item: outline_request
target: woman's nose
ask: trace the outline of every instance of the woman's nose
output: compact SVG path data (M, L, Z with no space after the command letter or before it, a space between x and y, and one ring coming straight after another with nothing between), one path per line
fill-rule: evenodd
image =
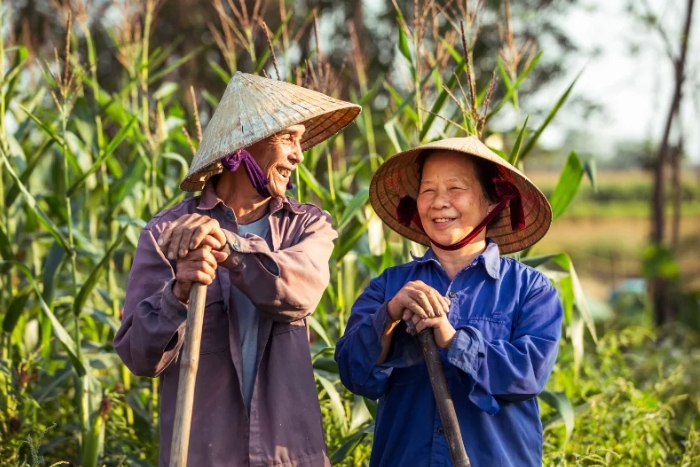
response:
M441 190L437 190L433 199L432 206L434 209L438 209L446 207L450 205L449 197L447 191Z
M297 164L301 164L302 163L304 159L303 152L301 148L300 142L295 145L295 147L294 151L290 154L289 158Z

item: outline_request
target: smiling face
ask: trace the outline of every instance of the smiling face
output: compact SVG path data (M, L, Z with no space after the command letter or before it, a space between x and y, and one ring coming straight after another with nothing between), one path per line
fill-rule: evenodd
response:
M495 205L487 199L478 176L477 168L472 158L459 153L448 151L437 151L428 156L423 167L417 204L418 212L424 229L429 238L443 245L451 245L463 239L483 220ZM486 233L485 228L474 241L484 241Z
M292 172L304 159L300 144L306 127L302 124L296 124L274 135L250 146L248 150L269 180L268 189L272 197L281 197L285 195Z

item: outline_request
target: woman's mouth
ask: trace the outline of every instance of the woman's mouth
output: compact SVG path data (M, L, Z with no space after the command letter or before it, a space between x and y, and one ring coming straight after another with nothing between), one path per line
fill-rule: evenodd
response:
M292 170L287 168L277 167L276 170L280 177L286 180L288 179L291 174Z
M437 229L442 229L446 228L452 224L455 220L455 218L444 217L442 218L438 218L432 219L432 221L434 225Z

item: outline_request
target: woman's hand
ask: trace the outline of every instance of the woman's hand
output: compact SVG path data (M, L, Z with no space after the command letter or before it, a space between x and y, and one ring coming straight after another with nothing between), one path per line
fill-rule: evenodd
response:
M209 247L202 247L189 252L185 257L178 258L176 266L176 282L173 288L173 293L178 300L184 303L189 302L189 294L193 283L198 282L208 286L212 283L216 276L217 263L222 262L227 255L221 252L211 251Z
M192 214L184 215L168 225L158 238L158 244L161 250L169 260L174 260L187 257L190 251L205 246L217 251L222 249L226 244L226 238L217 220L207 216L194 213ZM218 262L226 261L227 256Z
M443 315L433 318L424 319L415 314L412 316L412 321L418 333L422 332L425 328L433 328L436 343L438 347L445 350L449 349L456 333L456 331L448 320L446 315Z
M449 310L450 302L433 288L420 281L412 281L403 286L399 291L388 303L388 312L392 321L406 320L410 319L414 316L424 319L434 318L446 315Z

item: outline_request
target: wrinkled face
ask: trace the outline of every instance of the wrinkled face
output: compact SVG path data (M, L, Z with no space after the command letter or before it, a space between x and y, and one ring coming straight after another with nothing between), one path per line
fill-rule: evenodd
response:
M300 144L306 127L302 124L291 126L272 136L250 146L249 151L264 173L269 180L268 189L272 197L281 197L285 195L292 172L303 160L303 155Z
M439 151L429 156L424 165L417 203L418 213L426 233L434 241L444 245L451 245L463 239L484 219L493 207L486 198L477 176L474 164L470 158L462 154L449 151ZM476 240L483 240L485 233L484 229Z

